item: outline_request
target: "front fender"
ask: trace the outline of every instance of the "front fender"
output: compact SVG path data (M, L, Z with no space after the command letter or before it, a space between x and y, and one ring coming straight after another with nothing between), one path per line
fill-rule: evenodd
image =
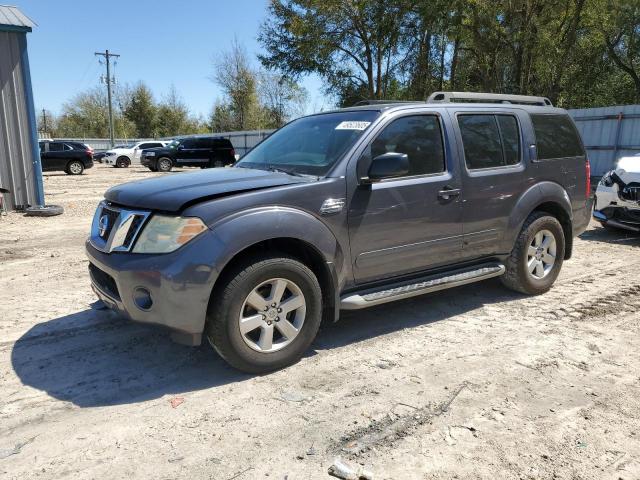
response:
M264 241L278 239L293 239L304 242L316 251L325 262L331 278L333 292L326 292L334 298L334 305L340 305L335 300L339 295L339 285L344 284L345 266L345 258L343 249L330 228L319 219L307 212L295 208L278 206L256 208L239 212L224 218L210 225L214 240L217 253L215 269L219 275L229 262L245 249Z

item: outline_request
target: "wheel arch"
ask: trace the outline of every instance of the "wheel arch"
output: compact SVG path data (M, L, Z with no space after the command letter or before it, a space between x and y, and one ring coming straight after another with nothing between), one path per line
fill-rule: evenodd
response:
M561 224L565 237L565 254L564 259L570 259L572 255L573 245L573 212L570 199L568 193L561 185L554 182L541 182L531 187L522 194L515 207L509 223L509 245L513 245L527 218L534 212L545 212L557 219Z
M311 269L317 277L321 287L323 296L323 321L331 322L337 320L339 315L339 299L340 279L345 270L344 265L345 259L342 248L333 233L325 224L309 213L295 209L284 207L264 207L248 211L216 223L210 227L217 238L217 245L221 250L216 267L218 274L212 288L210 303L215 300L216 293L234 267L247 258L277 252L293 257Z

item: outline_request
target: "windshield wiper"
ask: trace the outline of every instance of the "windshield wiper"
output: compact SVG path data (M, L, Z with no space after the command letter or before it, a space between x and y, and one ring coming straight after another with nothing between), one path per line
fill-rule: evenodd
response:
M271 172L274 172L287 174L292 176L305 177L310 176L301 173L285 169L271 165L267 165L267 170Z

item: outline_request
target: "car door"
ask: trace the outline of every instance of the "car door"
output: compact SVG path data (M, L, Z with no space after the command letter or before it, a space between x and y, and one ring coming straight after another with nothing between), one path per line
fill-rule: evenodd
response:
M49 155L49 142L39 142L41 165L42 171L52 171L50 156Z
M194 138L190 138L182 141L176 151L176 163L179 165L190 165L208 162L208 158L200 159L202 155L199 148L198 139Z
M504 253L503 238L507 228L510 216L521 193L534 184L532 179L527 177L523 160L524 155L523 112L515 109L497 109L493 111L484 111L468 109L455 112L452 119L457 136L460 155L463 159L462 188L463 220L463 258L470 259Z
M365 283L410 273L456 262L461 254L462 244L462 224L461 205L459 201L460 185L460 175L456 157L448 154L451 150L447 139L446 120L437 112L425 112L400 115L390 119L369 144L358 162L359 176L366 173L373 158L388 152L404 153L408 155L410 166L409 174L402 178L391 178L368 185L361 184L355 187L349 202L348 223L355 283Z
M52 171L60 171L65 169L69 159L69 151L71 148L67 146L62 142L48 142L48 149L44 158L47 165L47 170Z

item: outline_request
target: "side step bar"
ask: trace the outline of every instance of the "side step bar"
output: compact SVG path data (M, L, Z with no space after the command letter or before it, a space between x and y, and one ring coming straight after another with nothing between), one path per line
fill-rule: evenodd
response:
M471 269L451 271L419 279L413 283L398 284L387 286L382 290L369 290L357 293L351 293L341 297L341 310L355 310L399 300L463 285L503 275L506 271L503 264L495 264L485 264Z

